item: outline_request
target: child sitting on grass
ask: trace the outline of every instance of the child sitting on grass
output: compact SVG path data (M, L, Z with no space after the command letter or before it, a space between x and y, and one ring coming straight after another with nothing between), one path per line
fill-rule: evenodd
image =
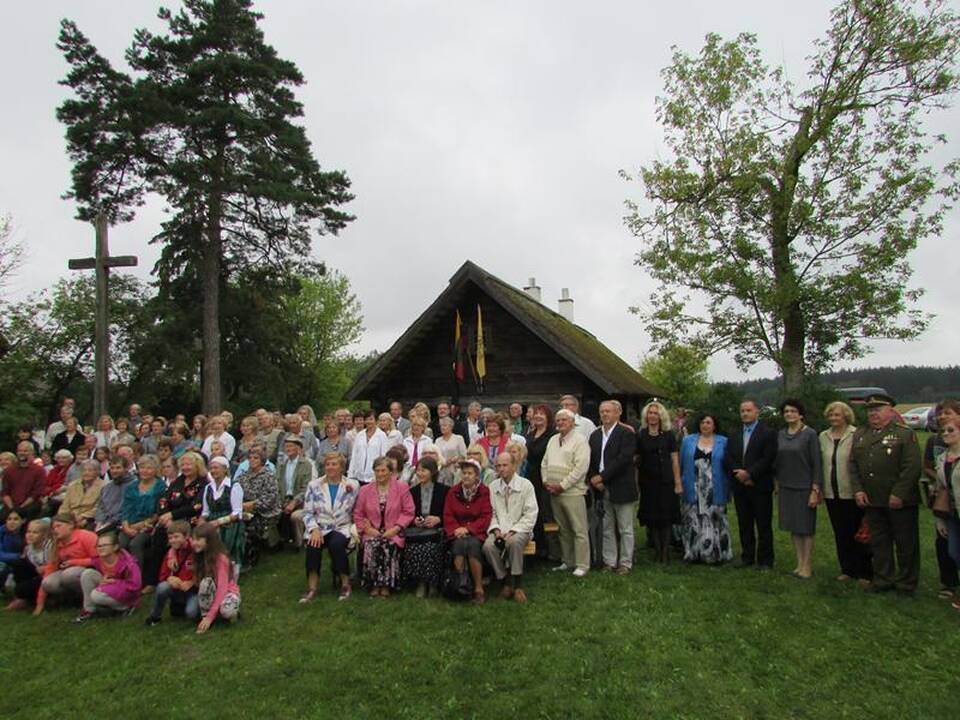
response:
M120 548L117 536L113 533L106 533L97 537L96 544L97 557L93 559L91 566L85 569L80 578L80 583L83 594L83 609L74 622L83 623L102 611L112 611L128 615L134 611L139 604L141 593L141 576L140 569L134 556L126 550Z
M157 587L152 611L144 623L148 626L153 626L161 622L163 610L169 600L171 606L171 616L185 616L194 621L199 615L199 607L194 574L193 549L190 538L190 524L185 521L174 521L169 525L167 532L169 547L159 570L159 583Z
M223 544L216 523L205 523L195 528L193 535L194 565L194 572L198 582L198 599L199 609L202 616L196 631L200 635L207 631L218 617L231 623L237 620L240 604L240 595L233 564Z
M14 598L5 608L12 611L24 608L36 601L42 578L43 568L48 564L53 545L50 519L44 518L31 521L28 525L25 536L26 542L22 556L11 564L14 581Z

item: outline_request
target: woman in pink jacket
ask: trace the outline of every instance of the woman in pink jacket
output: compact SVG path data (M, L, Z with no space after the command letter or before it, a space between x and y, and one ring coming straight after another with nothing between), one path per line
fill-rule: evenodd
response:
M408 487L393 476L391 464L384 456L375 460L373 466L375 481L361 488L354 508L353 519L363 542L363 575L365 584L370 588L370 597L388 597L391 590L396 588L400 581L400 554L405 543L403 531L414 520L415 510L413 500Z
M139 604L141 593L141 576L140 569L133 555L126 550L120 548L116 534L108 533L97 537L96 544L97 557L93 559L91 566L85 569L79 579L83 593L83 611L75 618L75 623L84 623L100 611L112 611L122 613L132 612Z

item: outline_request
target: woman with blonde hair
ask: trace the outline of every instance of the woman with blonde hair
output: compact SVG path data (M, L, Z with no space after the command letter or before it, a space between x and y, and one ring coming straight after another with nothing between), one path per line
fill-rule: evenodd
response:
M396 445L402 444L403 440L403 435L396 428L396 424L393 418L387 411L379 414L377 421L379 429L386 435L387 441L384 446L384 453Z
M110 415L104 414L97 420L96 429L94 433L97 447L105 447L110 448L116 440L118 433L115 427L113 419Z
M871 556L868 547L856 541L856 535L863 521L864 511L856 505L851 488L849 470L850 454L855 430L853 410L844 402L837 401L829 403L823 412L830 427L819 434L819 441L823 477L821 485L831 524L833 528L837 555L841 572L837 579L841 581L857 579L865 583L872 578Z
M680 521L680 498L683 493L680 471L678 443L672 429L670 415L666 407L658 401L652 401L643 408L641 415L641 429L637 438L637 451L636 460L640 492L640 509L638 515L640 522L646 526L653 541L655 560L659 562L669 562L672 526Z
M424 434L431 439L434 439L434 435L430 427L432 416L429 408L424 402L417 402L410 410L408 413L408 419L412 422L415 417L422 418L426 427Z
M517 468L517 473L522 477L527 478L526 474L528 470L527 460L528 452L525 443L514 440L510 440L507 444L505 449L510 453L513 458L515 467Z

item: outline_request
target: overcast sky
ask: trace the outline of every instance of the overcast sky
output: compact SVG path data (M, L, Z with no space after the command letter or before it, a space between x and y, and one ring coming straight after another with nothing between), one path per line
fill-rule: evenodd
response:
M338 238L319 238L313 254L348 275L364 309L366 332L356 351L386 350L439 293L466 258L519 287L534 275L553 309L562 287L570 287L577 321L632 364L649 349L642 323L626 309L654 296L655 286L632 262L638 244L622 224L625 198L640 198L640 188L618 178L619 169L633 170L665 151L653 108L673 44L695 54L707 33L756 32L768 61L799 77L812 40L826 29L831 2L726 1L628 2L357 2L275 0L258 2L267 41L301 69L308 83L299 92L316 156L325 167L346 170L357 198L348 209L358 217ZM136 26L161 30L154 0L49 1L6 5L0 29L4 108L0 114L0 211L10 214L30 253L26 265L7 292L15 297L49 286L67 273L66 258L93 254L93 230L73 219L74 207L59 197L68 187L69 164L54 111L65 95L57 83L67 68L55 46L60 17L70 17L119 68ZM865 364L956 364L960 355L960 332L956 331L959 213L952 211L944 237L930 240L912 255L916 283L928 290L920 306L939 317L916 343L878 343ZM156 202L142 210L135 222L112 229L111 252L140 255L139 276L148 277L159 251L147 242L157 231L164 208ZM936 118L936 129L952 133L949 152L960 155L957 109ZM743 379L728 357L715 357L710 365L713 379ZM773 375L771 366L759 366L751 375Z

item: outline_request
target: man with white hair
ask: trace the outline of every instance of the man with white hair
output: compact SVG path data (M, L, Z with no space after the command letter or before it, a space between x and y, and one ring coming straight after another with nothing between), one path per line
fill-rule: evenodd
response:
M554 570L565 571L573 567L573 574L577 577L584 577L590 569L590 554L587 512L584 496L586 491L586 477L590 460L590 451L586 440L581 433L574 431L575 413L562 408L555 416L558 433L550 438L541 465L543 486L551 496L551 504L559 529L562 557L563 562Z
M485 431L485 426L481 418L481 411L482 407L479 402L474 401L468 404L466 424L468 433L466 440L467 446L476 442L482 437Z
M629 427L619 422L622 414L622 406L618 401L610 399L599 404L601 427L594 431L589 440L591 456L588 474L598 508L602 502L602 562L605 569L626 575L632 569L635 541L634 536L635 504L639 498L634 459L636 448L636 435ZM617 538L618 534L620 540L618 549Z
M490 496L493 514L483 546L483 552L497 579L504 583L500 595L502 599L513 599L522 604L528 601L522 584L524 557L524 550L531 537L539 511L534 487L530 481L517 474L515 461L511 453L505 452L498 455L496 461L497 478L490 486Z
M595 424L588 418L584 417L579 414L580 406L579 398L571 394L567 394L560 397L560 407L573 413L574 417L574 424L575 428L585 439L589 438L596 428Z

